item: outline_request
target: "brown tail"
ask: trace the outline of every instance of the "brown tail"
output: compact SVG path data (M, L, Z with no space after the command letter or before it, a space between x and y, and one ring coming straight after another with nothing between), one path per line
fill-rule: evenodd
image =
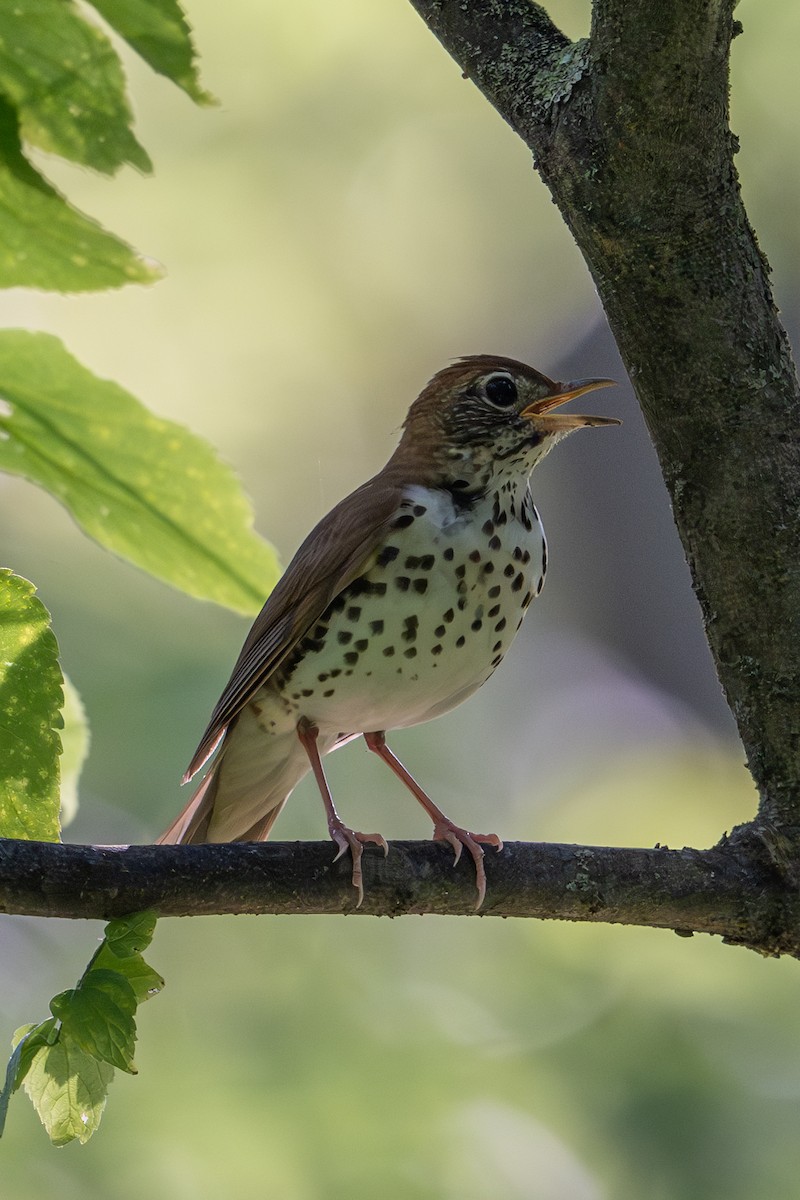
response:
M272 735L257 726L246 709L229 729L213 764L183 810L158 840L158 844L195 844L204 842L259 841L266 839L288 796L309 769L308 757L294 731Z
M207 840L206 836L213 809L218 780L218 772L215 764L201 782L186 806L165 832L157 839L156 844L188 844L201 843Z

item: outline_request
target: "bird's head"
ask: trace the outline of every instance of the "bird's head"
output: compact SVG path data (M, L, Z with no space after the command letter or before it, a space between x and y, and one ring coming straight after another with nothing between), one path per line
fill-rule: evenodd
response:
M463 357L436 374L413 404L404 423L403 449L422 454L441 469L449 462L479 473L492 466L498 469L528 472L558 441L576 429L587 426L618 425L618 419L555 411L568 401L596 389L613 385L613 380L601 378L559 383L516 360L486 355Z

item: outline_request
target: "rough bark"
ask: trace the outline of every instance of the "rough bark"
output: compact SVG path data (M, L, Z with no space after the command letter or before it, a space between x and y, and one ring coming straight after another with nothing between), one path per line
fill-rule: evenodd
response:
M357 910L349 860L334 862L331 842L209 845L179 847L153 846L92 847L0 840L0 910L31 915L105 919L152 907L165 917L225 913L408 915L412 914L475 915L475 869L465 856L454 869L451 849L428 842L392 842L388 858L369 846L364 855L365 899ZM800 954L800 896L788 894L765 854L760 859L729 845L710 850L630 849L549 844L508 843L502 853L486 852L488 892L480 915L606 922L672 929L679 933L708 932L767 954Z

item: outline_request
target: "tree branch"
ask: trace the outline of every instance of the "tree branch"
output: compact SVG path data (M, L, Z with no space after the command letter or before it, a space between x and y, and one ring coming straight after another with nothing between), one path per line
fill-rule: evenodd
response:
M451 849L429 842L392 842L388 858L368 846L364 855L365 900L357 910L349 859L334 862L331 842L100 847L0 840L0 911L27 915L105 919L152 907L163 916L206 915L228 913L405 915L410 914L475 915L474 868L465 856L454 869ZM756 843L740 836L710 851L616 848L551 844L507 843L502 853L486 852L488 894L480 915L605 922L711 933L766 954L800 955L800 895L787 895L778 874Z
M525 0L410 0L437 37L526 143L590 268L657 449L719 676L737 723L761 798L762 829L780 834L779 864L800 861L800 390L786 337L773 303L766 265L744 211L733 161L737 144L728 127L728 68L733 0L679 0L656 7L648 0L596 0L590 41L569 45L540 7Z

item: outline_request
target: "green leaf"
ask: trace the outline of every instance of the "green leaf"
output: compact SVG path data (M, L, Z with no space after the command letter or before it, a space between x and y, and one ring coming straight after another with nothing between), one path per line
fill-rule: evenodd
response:
M76 1139L85 1144L99 1125L106 1102L108 1088L113 1078L113 1067L104 1062L99 1061L69 1039L62 1037L54 1044L40 1047L34 1056L24 1081L25 1090L32 1102L53 1144L60 1146Z
M116 957L105 943L94 960L91 968L112 970L125 977L133 988L137 1002L141 1004L161 991L165 985L165 981L138 953L121 959Z
M12 1054L8 1062L4 1086L0 1095L0 1138L4 1130L10 1096L21 1086L40 1047L49 1045L56 1025L55 1019L51 1018L39 1024L28 1024L16 1030L12 1039Z
M76 988L60 994L51 1001L51 1013L61 1021L61 1039L69 1039L90 1055L130 1073L136 1073L133 1057L136 1036L135 1013L137 1004L135 992L130 982L116 971L91 969Z
M69 205L22 156L14 110L0 97L0 288L20 286L64 292L86 292L119 287L129 283L153 283L163 273L156 265L146 262L130 247Z
M78 780L89 750L90 736L86 713L79 694L69 678L63 675L64 704L62 712L64 724L61 734L62 752L60 763L61 784L60 789L60 816L62 828L73 820L78 811Z
M35 840L58 841L59 771L61 708L63 696L57 644L51 629L49 614L36 595L32 584L6 569L0 569L0 836Z
M117 384L99 379L76 361L55 337L18 330L0 331L0 398L10 410L5 416L0 409L0 469L20 474L48 489L65 505L86 532L104 546L192 596L215 601L243 613L255 613L276 581L278 569L274 550L251 530L252 513L232 472L220 462L209 445L179 425L156 417Z
M109 174L127 162L148 173L152 167L148 156L131 132L132 114L127 100L122 65L108 38L99 27L85 20L69 0L14 0L13 4L0 5L0 92L19 112L21 137L45 150Z
M149 946L156 926L157 914L154 910L146 910L126 917L115 919L108 923L104 932L107 945L114 955L120 959L135 955Z
M107 21L155 71L169 78L199 104L215 103L214 97L200 87L195 60L195 52L191 37L191 29L178 3L174 0L91 0L95 8Z

